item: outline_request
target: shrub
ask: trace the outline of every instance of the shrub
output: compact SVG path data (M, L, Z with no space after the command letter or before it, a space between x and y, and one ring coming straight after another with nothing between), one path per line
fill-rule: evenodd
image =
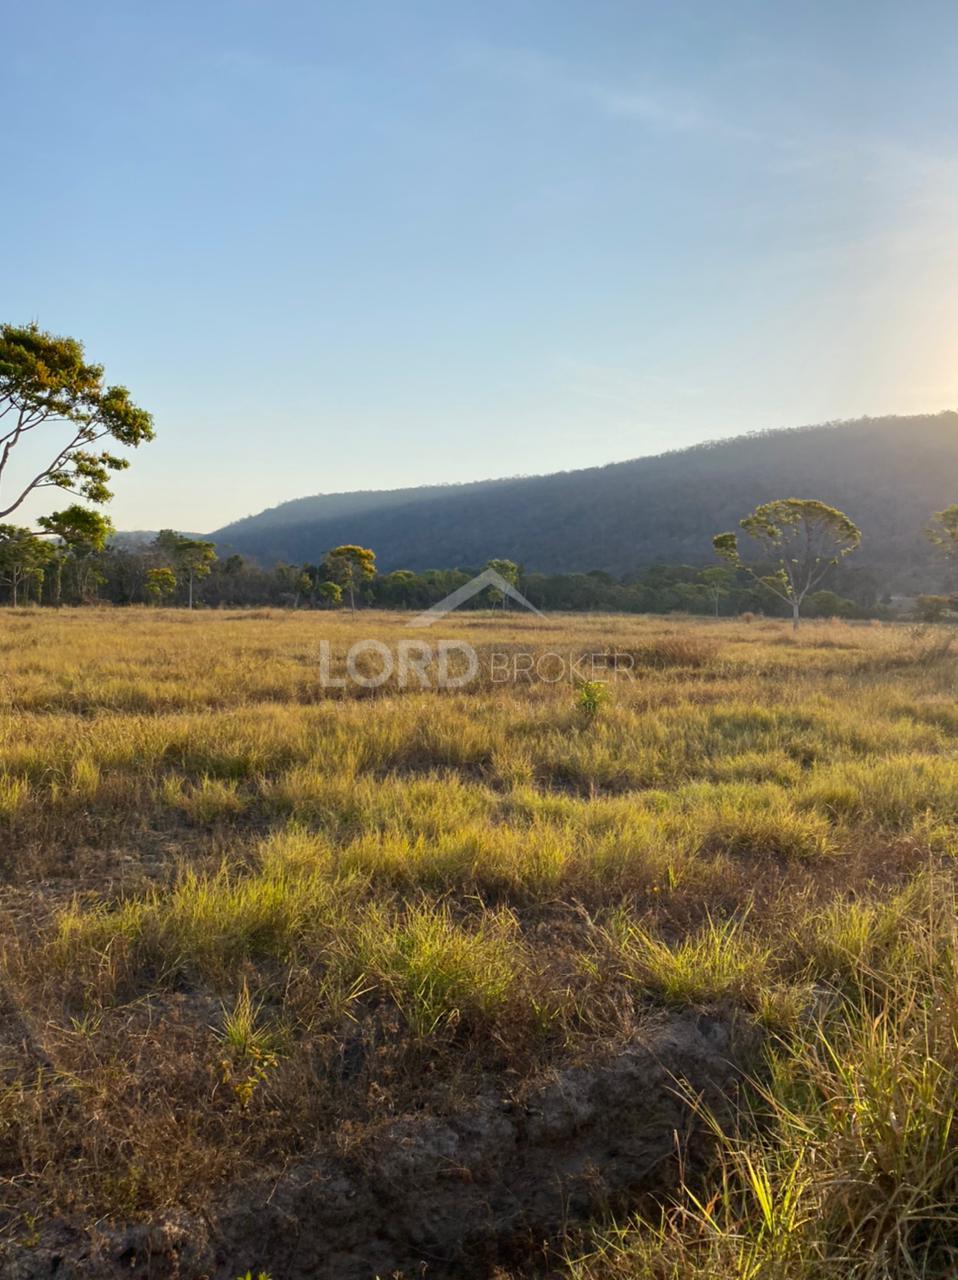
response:
M606 683L598 680L586 680L579 684L576 690L576 706L588 716L595 716L603 705L608 701L610 695Z

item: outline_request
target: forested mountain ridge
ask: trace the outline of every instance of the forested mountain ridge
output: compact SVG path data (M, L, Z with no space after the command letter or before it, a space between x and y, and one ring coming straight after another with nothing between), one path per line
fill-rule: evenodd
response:
M761 502L781 496L815 497L845 510L861 527L865 538L855 563L883 569L893 590L919 588L933 570L930 549L921 532L932 512L958 500L958 412L932 415L867 419L748 435L632 461L555 474L400 490L321 495L298 499L229 525L210 535L222 546L254 557L264 564L317 560L329 547L346 542L374 547L381 571L479 565L495 555L515 560L531 571L564 572L603 569L619 575L655 563L708 563L712 558L711 539Z

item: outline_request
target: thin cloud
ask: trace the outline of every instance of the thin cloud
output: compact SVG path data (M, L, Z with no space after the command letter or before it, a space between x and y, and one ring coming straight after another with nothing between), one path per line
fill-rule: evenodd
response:
M472 45L460 50L459 63L466 69L517 85L529 91L589 107L598 114L614 120L636 122L656 131L679 133L698 133L743 138L751 137L750 133L724 121L697 94L647 83L631 84L604 82L581 76L555 60L530 51L483 45Z
M638 122L660 131L686 134L697 133L748 141L755 134L724 121L691 95L664 90L630 89L595 83L569 83L566 90L582 100L590 102L599 112L612 119Z

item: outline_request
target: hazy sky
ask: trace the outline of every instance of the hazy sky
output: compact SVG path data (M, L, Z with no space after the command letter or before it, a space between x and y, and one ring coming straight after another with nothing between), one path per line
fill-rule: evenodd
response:
M551 471L634 457L716 436L870 413L935 410L958 405L958 7L946 2L593 0L58 0L29 6L8 1L3 7L1 317L73 334L155 414L159 435L118 482L112 513L119 528L175 526L199 531L305 493Z

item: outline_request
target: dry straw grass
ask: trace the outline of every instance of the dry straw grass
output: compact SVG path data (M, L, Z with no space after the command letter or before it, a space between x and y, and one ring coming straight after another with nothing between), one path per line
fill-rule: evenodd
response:
M808 624L796 641L779 623L472 615L448 620L443 633L488 653L593 654L607 693L586 715L573 682L479 680L463 691L322 689L317 644L326 638L339 665L354 638L408 638L399 616L66 611L4 614L0 784L4 911L0 1231L17 1240L56 1216L149 1215L170 1204L207 1204L231 1180L410 1107L454 1105L483 1076L515 1081L572 1055L585 1058L628 1035L657 1006L733 1008L765 1029L770 1047L752 1108L720 1143L717 1169L691 1171L684 1192L660 1211L568 1244L564 1266L573 1276L888 1277L953 1275L955 1033L953 860L958 844L958 715L952 647L937 634L835 623Z

